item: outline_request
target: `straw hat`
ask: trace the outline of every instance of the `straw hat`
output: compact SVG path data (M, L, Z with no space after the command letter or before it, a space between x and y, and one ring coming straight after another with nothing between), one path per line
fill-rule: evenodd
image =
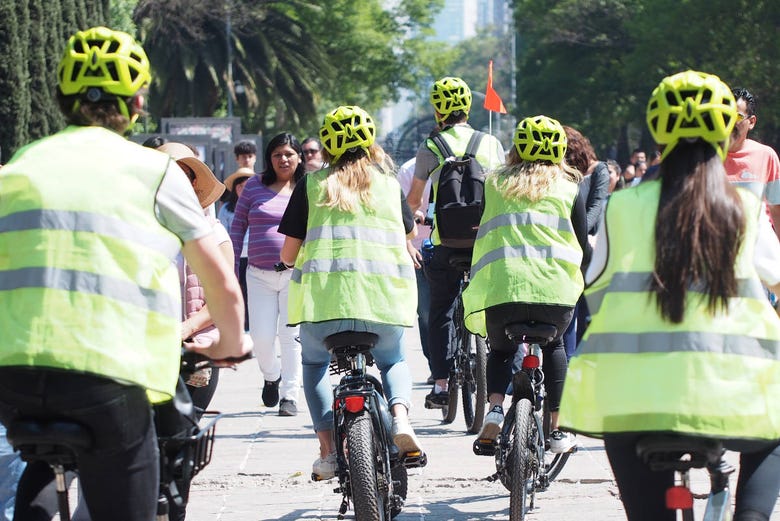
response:
M180 166L185 165L195 173L195 191L202 208L206 208L218 200L225 191L225 185L220 182L206 164L199 160L191 149L184 144L173 142L169 142L160 146L157 150L169 154Z
M233 191L234 185L237 181L243 178L247 178L251 177L256 174L253 169L246 167L241 167L233 173L224 180L224 183L229 191Z

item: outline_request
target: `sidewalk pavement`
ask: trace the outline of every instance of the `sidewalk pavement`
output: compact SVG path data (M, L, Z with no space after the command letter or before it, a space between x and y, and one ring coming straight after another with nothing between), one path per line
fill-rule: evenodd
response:
M276 409L264 408L260 399L262 380L256 363L248 360L235 371L222 370L218 390L211 407L225 414L218 424L213 461L194 479L187 514L187 521L336 520L342 495L332 492L338 481L310 482L311 464L318 455L318 447L302 391L298 402L299 414L294 417L279 417ZM476 457L470 448L475 436L466 434L461 410L452 425L442 425L440 410L425 410L422 404L430 386L424 385L429 372L414 330L408 330L406 346L414 383L412 423L429 457L429 465L423 469L410 470L408 498L397 521L495 520L508 518L509 493L499 482L488 482L486 478L496 472L493 457ZM579 448L547 491L536 495L536 507L527 516L528 520L561 521L609 521L626 519L602 444L599 440L578 437ZM705 492L709 489L706 473L698 471L693 477L694 492ZM696 506L700 520L704 502L697 499ZM354 513L350 508L345 519L354 519Z

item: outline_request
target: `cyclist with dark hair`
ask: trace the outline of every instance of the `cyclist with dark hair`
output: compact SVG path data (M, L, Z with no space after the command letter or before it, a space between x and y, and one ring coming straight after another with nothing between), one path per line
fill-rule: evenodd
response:
M576 443L573 435L558 430L558 410L567 364L563 335L573 316L574 307L583 289L582 266L586 265L589 252L585 197L580 195L578 184L582 177L579 171L565 162L567 134L557 120L542 115L523 119L517 126L506 166L488 175L485 184L485 207L474 249L470 283L463 295L467 327L474 333L488 337L491 347L487 362L487 386L491 408L478 435L478 440L495 440L500 431L504 416L502 404L512 376L512 365L518 346L505 335L506 324L521 321L535 321L555 325L558 333L543 349L544 379L551 418L550 448L555 454L572 450Z
M674 484L674 471L654 471L637 456L637 440L648 433L668 433L721 440L726 448L741 452L734 520L768 521L780 491L780 409L777 405L780 376L780 320L764 295L761 280L774 289L780 288L780 248L758 198L747 190L737 189L728 182L723 168L729 137L738 117L734 95L717 76L688 70L665 78L653 91L647 107L647 124L662 153L659 178L613 194L607 203L605 222L586 276L588 300L594 319L570 364L562 400L560 422L563 427L589 435L602 436L629 520L674 521L676 512L665 507L665 491Z
M70 125L65 130L20 149L0 173L0 299L3 348L0 352L0 419L7 427L18 419L61 420L78 423L92 433L92 447L76 450L81 486L93 520L150 521L156 514L159 482L159 460L151 404L169 401L175 392L180 366L181 300L174 260L180 249L200 278L222 338L202 352L216 359L243 355L241 318L243 311L240 289L231 268L220 255L209 225L185 174L168 155L127 141L121 135L136 119L144 102L140 92L150 81L149 63L143 48L128 34L100 26L75 33L68 41L57 71L59 103ZM39 461L28 465L17 492L16 519L29 519L34 515L24 475L47 464Z
M290 287L289 323L299 324L303 356L304 392L320 446L320 457L313 463L313 473L323 480L334 477L337 467L335 444L344 440L333 440L333 396L328 371L331 356L324 344L325 337L344 331L373 332L380 338L371 352L381 373L385 392L393 419L392 437L401 454L423 450L408 420L412 383L402 343L403 329L414 324L416 304L416 282L406 238L415 234L414 221L387 156L375 140L376 128L371 117L358 106L341 106L326 115L320 133L328 168L306 175L296 187L279 228L280 233L287 235L281 253L281 261L293 269Z

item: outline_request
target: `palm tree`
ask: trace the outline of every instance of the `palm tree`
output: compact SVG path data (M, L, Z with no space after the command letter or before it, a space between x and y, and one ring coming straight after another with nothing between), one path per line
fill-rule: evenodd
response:
M153 67L154 77L151 89L151 111L156 117L179 116L213 116L229 93L254 123L250 126L262 131L267 127L294 128L316 117L317 86L327 79L318 66L324 61L322 50L309 36L296 15L302 11L313 12L321 9L312 3L298 0L229 0L219 8L210 0L140 0L133 15ZM233 61L232 80L244 84L246 95L238 101L233 84L228 86L227 41L232 45ZM226 21L229 17L232 30L226 36Z

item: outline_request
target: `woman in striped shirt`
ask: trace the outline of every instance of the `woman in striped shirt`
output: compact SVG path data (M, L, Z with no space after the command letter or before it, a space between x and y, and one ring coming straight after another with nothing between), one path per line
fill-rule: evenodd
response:
M250 334L254 343L254 352L264 379L262 402L268 407L274 407L279 403L279 416L297 415L297 401L301 383L301 348L297 339L298 327L287 327L287 300L291 271L275 272L272 266L278 261L284 238L277 229L296 182L304 176L301 146L293 134L281 133L270 140L265 151L265 171L248 179L236 205L235 216L230 231L236 258L240 257L244 235L248 228L248 254L247 285ZM275 343L278 334L281 358L277 354Z

